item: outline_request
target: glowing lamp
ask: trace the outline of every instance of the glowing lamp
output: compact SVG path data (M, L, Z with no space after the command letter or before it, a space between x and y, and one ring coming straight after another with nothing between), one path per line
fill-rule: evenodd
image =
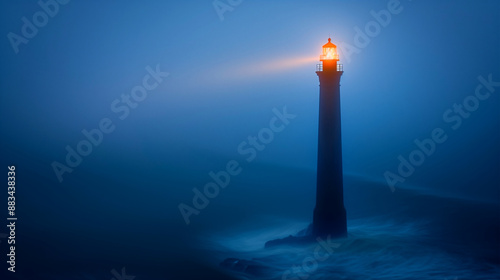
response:
M327 43L322 47L323 51L323 54L319 56L321 61L328 60L338 60L339 58L337 51L337 48L335 44L331 43L331 38L328 38L328 43Z
M339 60L339 55L337 52L337 46L331 42L331 38L328 38L328 42L322 47L322 55L321 53L320 58L321 64L317 64L317 71L337 71L341 72L343 71L343 67L342 65L337 63Z

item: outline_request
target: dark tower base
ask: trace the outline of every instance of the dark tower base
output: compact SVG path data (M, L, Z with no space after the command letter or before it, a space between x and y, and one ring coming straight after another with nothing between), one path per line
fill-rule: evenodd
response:
M314 209L313 228L313 235L316 237L325 237L329 236L332 238L342 238L347 237L347 229L346 212L344 207L337 209L320 209L316 208Z

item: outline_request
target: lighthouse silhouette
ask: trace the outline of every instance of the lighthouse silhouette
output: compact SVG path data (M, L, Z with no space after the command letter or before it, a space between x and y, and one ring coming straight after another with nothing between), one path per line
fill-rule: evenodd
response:
M320 62L317 66L316 72L319 78L320 87L319 110L318 146L317 167L317 182L316 205L314 211L312 230L312 234L317 237L324 237L329 236L333 238L347 237L347 230L346 213L343 198L343 178L342 155L341 122L340 87L340 79L343 73L343 65L338 63L339 59L337 51L336 45L331 42L331 38L328 38L328 42L322 48L322 55L320 55Z
M318 148L317 166L316 205L314 211L313 223L295 236L291 235L287 237L266 242L265 247L286 244L295 244L317 240L317 237L338 238L347 237L347 228L346 213L343 198L343 178L341 128L340 83L340 79L343 73L343 65L338 63L339 59L336 46L328 37L328 43L323 45L320 57L320 63L316 67L316 72L319 78L320 86L319 109Z

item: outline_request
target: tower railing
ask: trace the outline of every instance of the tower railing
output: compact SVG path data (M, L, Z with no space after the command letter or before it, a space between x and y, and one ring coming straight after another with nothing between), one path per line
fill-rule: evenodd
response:
M316 71L322 72L323 70L323 64L316 64ZM337 64L337 71L339 72L343 72L343 64Z

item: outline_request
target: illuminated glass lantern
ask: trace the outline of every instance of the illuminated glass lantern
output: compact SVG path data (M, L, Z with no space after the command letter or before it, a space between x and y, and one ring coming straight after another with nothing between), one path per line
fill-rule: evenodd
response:
M319 72L328 71L339 72L343 72L343 66L342 64L338 64L339 59L339 55L337 51L337 46L331 42L331 38L328 38L328 42L322 47L322 54L320 55L320 59L321 63L316 65L316 71Z
M320 54L320 61L331 60L339 60L339 57L337 52L337 48L335 44L331 43L331 38L328 38L328 43L327 43L321 48L323 48L323 52L321 56Z

